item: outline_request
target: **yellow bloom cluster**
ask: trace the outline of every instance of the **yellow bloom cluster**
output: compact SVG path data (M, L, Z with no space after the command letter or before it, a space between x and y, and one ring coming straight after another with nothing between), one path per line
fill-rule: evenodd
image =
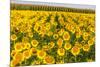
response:
M11 42L11 67L23 65L21 66L23 66L39 64L52 64L61 63L78 62L87 61L87 59L91 59L93 62L95 59L95 21L95 14L74 13L68 12L45 11L41 11L23 10L11 10L11 38L10 36ZM73 58L74 56L75 58L75 59Z

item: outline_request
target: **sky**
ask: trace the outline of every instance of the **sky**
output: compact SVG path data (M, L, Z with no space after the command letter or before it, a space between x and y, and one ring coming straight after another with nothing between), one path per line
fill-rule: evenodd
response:
M87 9L91 9L95 10L96 8L96 6L94 5L88 5L74 4L67 3L65 2L64 4L64 0L63 1L63 3L58 2L60 3L56 2L56 3L52 0L51 0L47 2L44 1L46 0L25 0L27 1L23 0L11 0L11 3L26 4L30 4L39 5L43 5L54 6L58 6L67 7L76 8Z

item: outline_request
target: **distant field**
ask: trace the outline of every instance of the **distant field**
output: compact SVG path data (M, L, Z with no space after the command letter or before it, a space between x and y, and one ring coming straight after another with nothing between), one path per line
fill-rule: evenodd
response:
M84 13L95 13L95 10L88 9L84 9L72 8L63 7L59 7L55 6L57 7L53 6L49 6L43 5L45 6L41 5L37 5L25 4L11 4L11 10L15 9L18 10L28 10L41 11L60 11L67 12L71 12Z

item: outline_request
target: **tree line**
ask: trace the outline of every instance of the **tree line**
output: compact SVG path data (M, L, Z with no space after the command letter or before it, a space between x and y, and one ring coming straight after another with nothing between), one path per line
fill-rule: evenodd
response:
M37 5L23 4L11 4L10 7L11 10L15 9L18 10L29 10L40 11L38 10L43 11L58 11L71 12L84 13L95 13L95 10L87 9L81 9L75 8L61 7L53 6L41 5Z

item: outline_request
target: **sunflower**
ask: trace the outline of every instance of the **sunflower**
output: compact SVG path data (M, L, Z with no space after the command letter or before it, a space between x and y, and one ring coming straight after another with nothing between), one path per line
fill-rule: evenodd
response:
M31 32L29 32L28 35L31 39L33 37L33 33Z
M84 51L88 52L90 48L91 47L87 44L83 46L83 51Z
M58 32L59 36L62 36L65 30L63 29L62 29Z
M16 51L22 51L23 48L20 42L19 42L15 44L14 47Z
M63 42L62 38L59 38L57 42L58 47L61 48L63 43Z
M75 43L75 46L79 47L80 50L82 48L82 44L78 43Z
M50 23L46 23L46 30L50 30L51 27L49 26L51 26Z
M34 29L37 33L39 29L39 24L37 22L34 26Z
M37 55L37 49L36 48L32 48L30 49L31 53L31 54L36 55Z
M94 40L93 39L89 39L91 40L88 40L88 45L92 46L94 44Z
M24 52L23 50L23 55L24 59L28 59L31 55L31 51L29 50L25 50Z
M90 31L93 32L95 32L95 28L94 27L90 27Z
M64 32L63 37L64 40L69 40L70 38L70 34L68 32Z
M36 46L40 43L36 40L32 40L31 43L33 47L38 47Z
M48 31L47 35L50 36L54 35L53 34L53 32L52 31Z
M37 56L39 59L43 59L46 55L46 52L42 50L38 50L37 52Z
M11 35L11 40L13 41L17 40L17 36L14 34Z
M65 43L64 48L67 50L71 49L71 44L69 43Z
M21 43L23 49L27 49L26 48L27 45L25 43Z
M84 40L87 40L88 38L88 34L89 36L88 32L84 32L82 37L83 37Z
M65 50L63 48L59 48L57 51L58 55L60 56L64 56L65 54Z
M49 47L52 48L56 45L55 44L52 40L49 44L48 42Z
M58 37L58 34L54 34L53 37L55 39L59 38Z
M28 42L24 43L25 45L26 50L27 49L30 49L31 48L31 44Z
M82 34L82 32L80 31L76 32L75 31L76 37L76 38L80 38Z
M19 62L22 61L23 61L23 54L21 53L16 53L13 58L18 60Z
M14 67L20 62L16 59L12 60L11 61L10 63L11 67Z
M45 51L48 51L49 50L49 46L47 45L45 45L41 48Z
M54 57L48 55L48 57L47 55L44 59L44 63L47 64L51 64L55 63L55 61Z
M12 58L17 52L16 50L12 50L11 53Z
M75 56L79 54L80 52L80 51L79 47L75 46L73 46L72 50L71 48L71 53Z

